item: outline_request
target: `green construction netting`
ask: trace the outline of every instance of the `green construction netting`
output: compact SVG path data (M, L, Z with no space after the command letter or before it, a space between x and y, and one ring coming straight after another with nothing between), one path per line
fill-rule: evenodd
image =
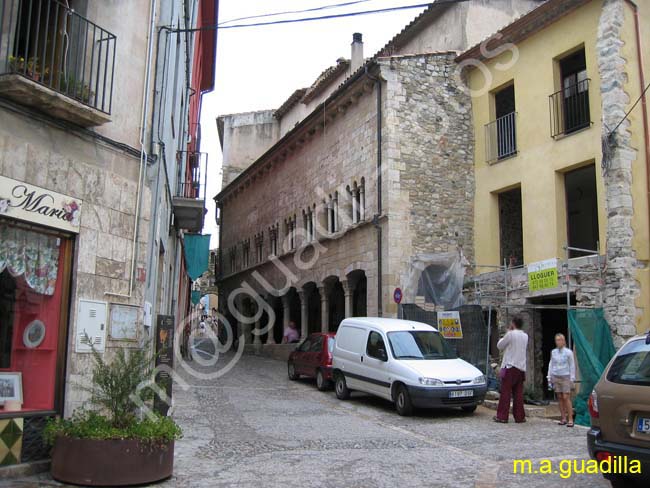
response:
M605 319L603 309L581 309L577 310L569 310L568 317L570 330L576 353L577 364L579 368L581 381L579 390L574 401L574 408L576 413L575 424L590 426L590 417L587 404L589 396L602 374L607 365L616 352L609 325Z

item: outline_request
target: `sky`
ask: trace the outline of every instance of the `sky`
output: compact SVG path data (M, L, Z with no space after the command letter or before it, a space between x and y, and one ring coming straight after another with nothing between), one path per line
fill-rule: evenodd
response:
M216 248L218 241L213 197L221 190L221 167L222 157L215 119L220 115L258 110L278 108L296 89L309 86L324 69L335 64L339 57L349 58L353 32L363 33L365 57L372 56L425 8L418 8L391 12L279 25L226 29L218 30L215 87L214 91L203 96L201 120L202 139L201 150L208 153L207 213L203 234L212 234L211 248ZM219 23L247 16L312 8L341 3L351 0L275 0L271 2L256 0L219 0ZM419 4L427 0L367 0L362 3L326 10L228 23L224 25L318 16Z

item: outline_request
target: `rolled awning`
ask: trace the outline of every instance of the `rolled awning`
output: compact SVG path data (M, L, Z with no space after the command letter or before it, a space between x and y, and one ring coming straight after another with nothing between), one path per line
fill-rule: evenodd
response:
M184 248L187 271L189 277L193 282L200 277L204 272L208 270L209 264L209 256L211 235L189 234L184 234Z

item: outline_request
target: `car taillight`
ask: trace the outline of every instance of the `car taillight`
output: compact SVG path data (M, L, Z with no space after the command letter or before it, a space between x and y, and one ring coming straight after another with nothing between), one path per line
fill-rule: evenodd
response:
M595 456L596 458L599 462L607 460L609 460L612 458L612 454L610 452L604 451L598 451L600 452L596 452Z
M597 393L594 389L589 397L588 402L589 411L592 418L599 418L599 413Z

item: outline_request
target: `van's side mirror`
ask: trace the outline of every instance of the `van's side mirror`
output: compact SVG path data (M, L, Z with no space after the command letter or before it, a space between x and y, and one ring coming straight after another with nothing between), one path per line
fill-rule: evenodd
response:
M385 349L381 348L378 348L377 352L378 356L379 359L385 362L388 361L388 357Z

